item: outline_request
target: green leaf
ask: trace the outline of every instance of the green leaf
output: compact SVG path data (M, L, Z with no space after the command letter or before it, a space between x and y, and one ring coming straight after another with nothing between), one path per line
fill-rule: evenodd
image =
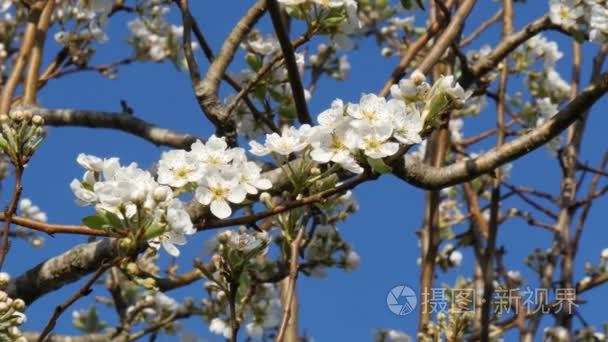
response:
M94 192L93 184L92 186L90 183L83 181L82 180L81 184L84 189Z
M123 221L115 214L111 212L107 211L105 211L104 214L105 217L110 225L110 226L118 228L123 228L124 226Z
M412 0L402 0L400 1L403 8L407 10L411 10L413 6Z
M165 231L165 225L162 225L157 223L151 225L148 228L145 233L144 236L146 240L149 240L159 236Z
M337 27L343 24L346 20L346 18L342 16L339 16L335 17L329 17L324 19L323 22L322 22L324 26L329 27Z
M104 217L97 215L92 215L86 217L82 219L83 224L90 228L95 229L101 229L108 224L108 222Z
M249 52L246 56L246 60L250 67L255 71L259 71L262 66L262 62L260 58L254 54L250 53Z
M383 160L381 159L369 158L368 156L367 160L369 164L372 168L374 172L381 174L383 174L388 173L392 171L392 168L386 164L385 164Z
M197 259L195 259L194 263L194 267L196 267L205 277L206 278L211 281L215 281L215 280L212 273L208 270L206 266L201 260Z

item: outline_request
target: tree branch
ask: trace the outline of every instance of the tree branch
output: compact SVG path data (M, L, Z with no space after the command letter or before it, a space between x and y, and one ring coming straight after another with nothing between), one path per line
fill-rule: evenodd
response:
M193 83L194 92L198 101L199 105L216 127L219 135L225 136L233 145L236 141L235 122L225 110L218 95L220 82L224 75L228 66L234 57L240 43L264 13L266 8L266 0L258 0L248 11L244 17L236 24L234 28L225 41L219 53L209 68L205 77L202 81Z
M411 156L406 156L403 164L394 171L396 176L415 186L428 189L438 189L473 179L502 165L518 158L543 145L566 129L608 91L608 72L600 77L550 120L521 137L507 143L500 148L486 153L476 158L463 161L439 168L423 164L418 158Z
M87 110L65 109L48 109L44 108L38 110L37 114L41 115L44 119L45 125L54 126L77 126L93 128L105 128L119 130L138 136L153 143L158 146L162 145L175 148L188 149L192 143L199 139L204 140L188 134L181 134L149 123L127 113L109 112Z
M285 26L281 17L280 8L277 0L268 0L267 3L273 25L275 31L284 56L286 67L298 118L299 121L304 124L312 124L312 120L309 113L305 97L304 89L302 83L296 60L294 47L291 43Z

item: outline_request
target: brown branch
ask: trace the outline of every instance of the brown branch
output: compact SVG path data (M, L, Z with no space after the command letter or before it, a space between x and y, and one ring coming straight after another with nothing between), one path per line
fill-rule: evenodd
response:
M9 234L10 226L12 222L12 216L15 214L22 190L22 177L24 168L20 161L13 161L18 165L15 165L15 182L12 196L8 206L3 215L5 217L2 234L2 245L0 251L0 271L2 268L7 254L8 254L10 247Z
M298 261L300 248L300 244L302 240L305 227L300 227L296 237L291 244L291 256L288 283L286 291L286 302L283 307L283 313L281 322L276 339L277 342L282 342L286 333L292 313L292 303L295 297L296 286L299 270L299 263Z
M0 113L5 114L9 112L13 95L19 83L28 58L35 43L37 23L43 7L45 3L41 1L35 3L30 9L27 26L24 35L22 44L8 80L2 89L2 93L0 101Z
M29 304L44 295L76 281L82 277L98 269L103 262L110 259L115 256L114 240L110 239L104 239L99 241L77 245L60 255L51 258L41 263L19 276L12 279L6 291L11 298L20 298Z
M499 148L484 154L477 158L462 161L440 168L423 164L417 157L406 156L403 164L394 170L396 176L413 185L428 189L438 189L473 179L494 169L518 158L541 146L559 134L579 118L582 113L587 110L608 91L608 74L603 74L549 121L544 124L532 130L527 134L505 144Z
M109 235L104 231L91 229L85 226L55 224L46 223L18 216L12 216L10 220L11 222L24 227L51 235L58 234L69 234L93 236L107 237ZM6 213L0 213L0 221L6 222Z
M520 45L540 32L547 30L556 30L565 34L573 35L573 29L569 29L552 23L549 16L542 16L529 24L519 31L510 35L502 40L498 45L493 48L491 53L476 63L471 69L471 74L463 74L458 82L465 88L469 88L474 81L496 67L505 57L516 49Z
M490 18L485 21L478 26L472 33L461 41L459 47L464 48L476 39L479 35L485 31L495 23L502 18L504 9L501 8Z
M55 2L52 0L47 0L36 28L36 41L31 52L29 67L24 85L24 98L23 100L25 104L31 105L35 104L38 87L38 83L40 67L42 60L45 40Z
M247 94L251 92L256 85L270 72L275 65L283 60L283 54L278 54L272 59L261 67L253 77L235 96L230 103L226 106L226 112L230 115L235 109L240 101L247 99ZM291 43L295 49L296 49L310 40L314 36L314 31L308 31L303 35L297 38Z
M162 145L182 149L188 149L192 143L199 139L204 140L188 134L180 134L158 126L149 123L127 113L107 112L86 110L64 109L38 109L37 113L41 115L45 121L45 125L54 126L77 126L95 128L106 128L119 130L136 135L158 146Z
M46 336L52 331L55 326L57 321L63 312L67 309L79 299L91 293L91 288L99 278L111 265L110 263L101 265L96 273L84 284L82 288L75 293L63 303L57 306L48 322L42 332L38 337L38 341L40 342L44 341Z
M416 69L424 74L426 74L437 63L459 34L463 26L466 19L475 5L476 0L463 0L461 3L457 11L452 17L450 22L443 32L443 34L434 42L433 46L422 62Z
M227 140L233 144L236 144L236 135L234 119L225 110L218 95L220 81L224 75L228 66L232 60L240 43L265 12L266 6L266 0L258 0L248 11L242 19L237 23L232 31L226 39L218 55L210 66L204 79L199 82L193 82L193 88L200 107L216 127L219 135L226 136Z
M437 33L441 27L440 23L433 22L424 33L419 37L417 41L411 44L397 66L393 71L391 75L379 93L379 96L385 96L389 94L391 86L399 81L404 75L406 70L418 54ZM445 7L450 8L454 5L455 1L452 1Z
M281 15L279 5L277 0L268 0L267 3L273 26L275 31L284 56L289 81L292 91L293 98L298 118L301 123L312 124L312 120L309 113L306 101L303 87L295 56L295 51L294 47L291 43Z

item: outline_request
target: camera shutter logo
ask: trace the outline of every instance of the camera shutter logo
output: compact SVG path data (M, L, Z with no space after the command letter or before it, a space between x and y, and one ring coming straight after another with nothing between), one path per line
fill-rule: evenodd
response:
M416 308L417 302L417 296L415 292L410 288L406 286L400 285L392 288L388 294L386 299L389 310L395 314L403 316L408 314L412 312Z

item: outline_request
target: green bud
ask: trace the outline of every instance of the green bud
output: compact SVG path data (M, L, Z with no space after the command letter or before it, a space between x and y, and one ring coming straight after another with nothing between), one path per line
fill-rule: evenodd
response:
M129 252L133 250L135 248L135 244L133 240L131 238L127 237L125 238L121 238L118 242L118 248L125 252Z
M252 53L247 53L246 57L245 57L248 64L254 71L258 71L262 66L262 63L259 57L256 55Z

